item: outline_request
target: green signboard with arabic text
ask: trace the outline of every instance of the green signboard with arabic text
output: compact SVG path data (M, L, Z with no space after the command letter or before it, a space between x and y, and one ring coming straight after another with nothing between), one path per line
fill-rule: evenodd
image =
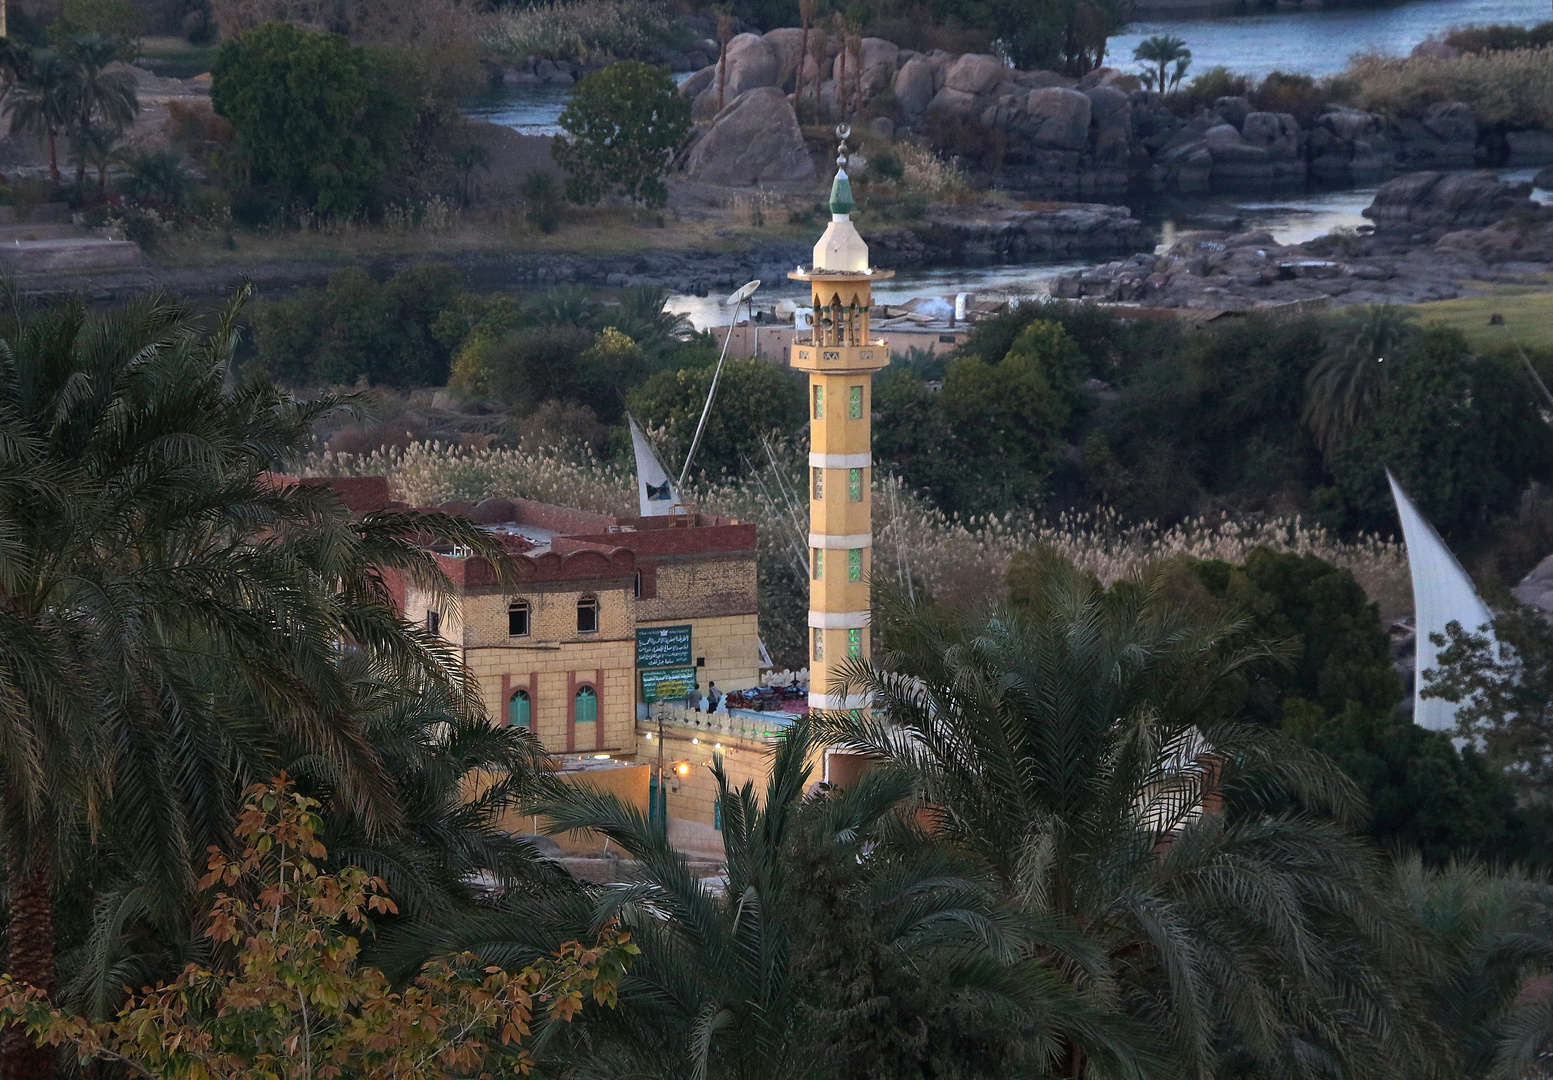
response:
M641 672L643 699L646 703L683 698L696 686L696 668L692 666L685 666L645 670Z
M636 667L641 668L665 667L692 663L692 625L640 628L636 632Z

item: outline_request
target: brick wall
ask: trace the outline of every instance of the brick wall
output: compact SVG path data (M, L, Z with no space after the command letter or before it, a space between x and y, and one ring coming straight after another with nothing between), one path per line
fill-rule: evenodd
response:
M637 619L643 622L756 613L758 609L756 560L754 552L726 555L674 558L655 560L656 597L637 601Z
M483 702L493 722L506 724L508 696L518 688L530 693L531 727L548 752L635 752L634 638L627 640L605 640L565 643L549 649L499 648L469 648L465 654L466 663L479 683ZM575 726L572 713L577 688L590 685L597 691L599 718L595 725Z
M512 595L505 595L493 589L468 590L460 599L463 637L454 640L466 647L499 646L522 644L551 644L599 639L633 638L636 619L633 583L618 581L589 583L533 583L520 585ZM530 633L526 639L508 638L508 612L511 604L521 599L530 605ZM594 596L599 602L599 631L581 635L577 629L578 601L585 596Z

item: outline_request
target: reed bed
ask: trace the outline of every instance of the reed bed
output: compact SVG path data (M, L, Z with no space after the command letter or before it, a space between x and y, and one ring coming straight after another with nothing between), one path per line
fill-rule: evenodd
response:
M961 518L948 516L908 490L893 476L881 476L874 482L874 579L881 584L927 594L957 606L970 606L998 597L1014 553L1044 545L1107 583L1141 574L1152 564L1169 559L1218 559L1239 564L1256 547L1316 556L1350 570L1387 620L1411 612L1411 590L1404 546L1377 535L1345 541L1297 517L1248 520L1200 516L1168 526L1124 522L1113 510L1060 514L1046 521L1030 514ZM384 475L396 497L417 506L501 496L528 498L608 514L635 514L634 473L586 452L568 459L546 449L466 449L420 442L404 449L361 454L320 453L298 463L300 473L312 476ZM703 511L755 522L760 532L762 634L778 663L802 663L807 511L803 456L793 447L773 446L749 478L695 485L687 496Z
M638 0L576 0L511 7L491 14L481 36L487 45L518 63L531 55L586 63L598 59L647 58L658 46L683 45L684 32L660 4Z

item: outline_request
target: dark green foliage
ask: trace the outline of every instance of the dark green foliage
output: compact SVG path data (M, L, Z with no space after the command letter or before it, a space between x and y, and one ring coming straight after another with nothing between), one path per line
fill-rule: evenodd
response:
M1553 463L1553 433L1539 415L1525 376L1505 357L1476 358L1458 331L1437 326L1426 328L1400 358L1400 367L1392 372L1371 421L1342 443L1333 458L1334 499L1345 511L1347 523L1363 529L1391 531L1395 516L1383 469L1389 467L1432 523L1449 538L1463 540L1485 527L1492 518L1512 511L1528 481Z
M271 776L291 760L328 779L340 805L387 845L401 821L397 776L367 734L401 703L430 702L462 720L478 714L478 701L445 641L407 623L389 606L384 570L433 586L441 573L424 544L432 536L501 560L500 544L468 522L422 513L354 515L316 487L276 487L271 469L310 446L314 421L349 403L328 393L302 404L264 379L234 380L231 365L243 293L208 317L156 292L109 311L90 312L81 300L35 305L7 287L0 292L0 548L6 600L0 626L0 717L9 743L30 749L8 756L1 812L11 910L7 971L41 986L54 981L49 886L73 871L105 884L93 907L95 970L82 995L117 995L136 965L117 966L140 932L189 929L202 852L228 838L239 791L254 775ZM19 913L17 890L41 880L40 902ZM443 885L465 872L452 868L437 878ZM24 870L19 851L37 860Z
M596 334L585 327L557 324L520 328L495 343L490 349L490 386L496 397L518 412L528 412L543 401L551 400L586 405L607 422L618 420L622 414L621 389L639 384L657 368L640 347L618 332L603 331Z
M128 197L145 202L159 203L175 207L183 205L193 181L182 165L181 157L176 151L162 150L137 152L129 161L131 175L119 185L120 191Z
M693 470L697 476L741 475L747 471L746 460L758 465L766 460L761 440L766 437L784 438L799 432L805 420L805 390L803 384L789 372L765 360L751 358L726 360ZM661 371L629 395L632 410L644 425L666 429L668 462L672 473L683 463L709 392L716 365Z
M522 186L522 193L527 203L525 218L534 227L547 234L554 232L559 223L561 204L561 185L552 173L530 169Z
M1331 758L1358 783L1371 807L1367 832L1384 845L1415 851L1433 864L1464 853L1507 857L1524 855L1525 822L1516 814L1514 792L1503 774L1469 747L1457 752L1448 734L1420 728L1398 710L1404 690L1390 659L1389 644L1377 613L1350 572L1316 558L1258 549L1239 567L1218 561L1194 563L1191 570L1210 596L1247 620L1244 640L1284 642L1287 663L1244 673L1244 711L1259 723L1280 728Z
M376 198L384 173L397 162L415 115L389 73L376 64L365 50L353 47L338 35L308 32L283 23L265 23L222 45L213 68L212 106L231 123L250 160L255 183L276 185L321 214L351 216Z
M1252 318L1194 333L1180 331L1172 348L1139 357L1119 381L1117 399L1101 406L1082 444L1084 481L1089 493L1133 518L1174 519L1230 501L1240 511L1298 502L1310 485L1319 481L1318 457L1299 419L1306 372L1323 346L1319 324L1312 320L1273 322Z
M1241 567L1215 560L1192 564L1196 576L1210 594L1250 619L1247 638L1295 643L1290 669L1265 671L1248 684L1247 709L1257 721L1273 725L1282 723L1294 701L1313 705L1327 717L1336 717L1352 705L1372 714L1390 713L1401 699L1403 689L1391 663L1388 638L1381 627L1377 610L1349 571L1332 565L1314 556L1277 553L1264 548L1253 551Z
M335 272L324 291L305 290L293 297L256 305L253 321L259 366L294 385L351 384L362 378L373 384L406 387L445 384L449 369L449 349L433 332L443 312L453 307L461 290L457 274L446 266L426 265L403 270L381 283L356 267Z
M1050 944L1042 924L1009 918L999 910L987 871L926 841L910 820L916 797L910 776L880 769L842 790L811 791L818 744L807 720L799 720L776 741L763 791L750 782L736 788L714 758L727 887L708 890L659 825L612 795L577 788L534 807L555 829L592 829L636 861L628 896L607 887L563 898L507 897L490 914L441 919L418 929L426 947L467 947L493 959L511 959L599 920L622 919L644 951L620 987L618 1009L596 1011L582 1024L555 1031L548 1049L559 1071L593 1075L734 1080L899 1080L903 1077L984 1078L1044 1074L1055 1062L1060 1041L1130 1076L1131 1027L1104 1013L1099 996L1070 990L1026 957Z
M1000 878L1006 903L1023 917L1049 927L1068 926L1100 952L1088 963L1073 955L1053 966L1076 984L1103 979L1115 986L1116 1010L1150 1031L1176 1070L1212 1075L1236 1062L1274 1075L1304 1046L1347 1076L1389 1076L1393 1067L1427 1070L1442 1046L1407 1020L1423 1002L1424 983L1409 973L1413 948L1407 927L1386 902L1382 867L1338 824L1322 818L1322 807L1344 820L1356 809L1352 785L1331 764L1274 729L1242 720L1231 693L1240 669L1268 658L1264 645L1239 641L1236 622L1195 612L1175 601L1160 575L1106 587L1056 557L1035 555L1011 603L966 617L889 597L881 617L883 646L874 665L848 660L842 692L871 694L875 712L825 715L820 729L828 742L913 774L941 838L982 859ZM1281 797L1306 806L1303 813L1268 813ZM1333 1011L1321 1003L1340 999L1353 1007Z
M1494 24L1483 26L1471 26L1452 28L1444 37L1444 43L1463 52L1472 53L1485 53L1532 48L1544 48L1553 43L1553 22L1545 22L1531 27L1509 24Z
M654 207L664 205L668 194L663 179L673 154L690 128L690 103L679 95L669 72L638 61L620 61L584 78L576 86L558 121L571 137L556 136L552 155L567 175L567 196L574 202L592 204L613 193Z
M1497 649L1480 627L1464 627L1453 621L1446 636L1435 643L1446 646L1438 655L1438 669L1426 673L1427 695L1463 703L1457 714L1461 735L1481 740L1491 761L1498 767L1509 769L1519 784L1541 804L1553 784L1553 628L1541 611L1513 602L1493 618L1492 629Z
M875 390L874 409L882 416L874 437L878 460L901 476L910 487L925 491L944 509L971 515L1038 506L1061 448L1062 436L1081 400L1076 389L1086 362L1059 324L1039 320L1023 326L993 363L969 353L950 362L939 391L930 390L922 379L906 369L882 375ZM981 340L997 343L991 332Z

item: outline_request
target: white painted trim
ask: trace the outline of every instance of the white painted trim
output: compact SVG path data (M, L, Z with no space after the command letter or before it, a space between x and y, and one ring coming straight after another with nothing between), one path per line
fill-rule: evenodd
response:
M850 454L823 454L815 452L810 452L809 457L810 468L835 469L868 468L872 465L870 453Z
M871 613L867 611L857 612L826 612L810 610L808 614L808 627L820 629L859 629L868 627Z
M837 535L814 533L809 533L809 547L814 548L821 548L831 550L847 550L872 547L872 534L853 534Z
M835 694L824 694L811 691L808 696L809 708L836 711L846 711L871 708L871 697L866 694L846 696Z

